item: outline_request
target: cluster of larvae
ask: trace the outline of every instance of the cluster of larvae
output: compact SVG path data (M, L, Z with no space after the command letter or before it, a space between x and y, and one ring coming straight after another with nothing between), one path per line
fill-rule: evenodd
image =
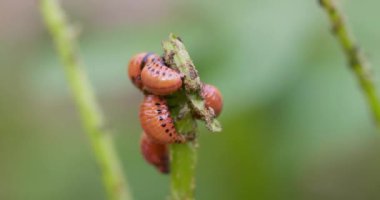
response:
M166 101L164 96L172 94L182 88L183 75L175 70L170 68L166 65L161 57L153 53L144 53L135 54L131 59L128 66L128 75L133 84L144 93L145 96L140 108L139 118L143 131L141 139L141 151L146 161L154 166L161 172L166 174L170 172L169 159L168 144L179 143L185 143L193 138L182 135L177 132ZM221 94L217 88L208 84L203 84L201 94L205 101L206 107L214 112L215 116L219 115L222 109L223 104Z

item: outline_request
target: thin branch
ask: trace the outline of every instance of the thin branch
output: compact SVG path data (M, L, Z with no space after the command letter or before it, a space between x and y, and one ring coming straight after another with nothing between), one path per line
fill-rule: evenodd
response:
M119 159L116 152L110 132L105 129L103 118L96 100L91 86L88 80L87 75L84 70L84 66L80 60L75 39L70 25L66 22L66 18L64 12L59 5L56 0L40 0L40 7L42 15L55 43L59 56L63 64L68 82L70 86L82 120L83 125L91 142L97 161L101 169L104 183L108 194L109 199L116 200L129 200L131 197L126 181L123 174Z
M333 0L319 0L320 5L326 12L330 21L332 28L332 32L335 36L339 42L345 54L350 67L352 68L357 78L367 100L370 108L373 114L374 120L378 127L380 126L380 104L377 93L375 85L372 79L371 69L364 57L358 45L356 44L354 39L344 20L344 16L343 12L339 10Z
M202 119L206 124L207 128L213 132L221 131L221 127L219 123L214 117L213 113L205 107L204 101L200 94L201 88L201 82L196 69L185 47L180 39L172 34L171 33L168 40L163 41L162 45L164 50L164 58L166 63L171 67L178 70L180 73L184 74L184 81L185 89L168 98L168 101L172 116L175 120L175 125L177 130L180 134L195 135L197 134L197 127L196 120L194 117L194 113ZM195 180L196 150L197 144L196 140L183 144L175 144L171 145L171 200L194 200Z

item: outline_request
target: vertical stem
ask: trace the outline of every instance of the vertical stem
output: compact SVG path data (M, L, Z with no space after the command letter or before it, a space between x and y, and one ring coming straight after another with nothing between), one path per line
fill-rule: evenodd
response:
M193 114L195 113L205 122L208 129L213 132L221 131L221 126L214 116L205 106L204 101L200 94L202 84L197 71L181 39L171 34L168 40L163 41L162 45L165 53L164 58L169 67L174 68L184 75L184 79L183 81L185 89L178 92L172 96L167 98L172 117L175 121L176 130L181 134L192 135L196 136L197 130L197 124ZM171 155L171 200L191 200L195 199L194 195L195 185L196 150L197 144L196 140L183 144L172 144L170 149Z
M372 79L371 69L369 65L367 60L365 60L360 49L356 43L345 22L342 11L338 10L336 5L334 4L333 0L319 0L319 2L322 7L326 12L330 21L332 27L332 31L335 36L340 44L346 56L346 58L350 66L353 70L366 97L368 103L373 115L376 125L380 128L380 103L378 99L377 91Z
M171 200L194 200L195 180L196 152L196 140L183 144L174 144L170 145L171 161L171 170L170 174L171 184ZM171 109L171 114L175 121L176 130L181 134L191 134L195 135L197 131L197 125L195 120L192 115L191 111L188 106L186 95L183 90L182 92L177 93L174 98L169 98L168 103Z
M191 142L186 144L172 144L170 149L172 162L171 165L171 196L172 200L194 200L195 178L196 152L195 142Z
M73 32L66 20L65 14L58 4L56 0L40 0L40 7L42 15L55 43L59 56L64 66L67 79L72 91L74 99L81 116L82 122L93 148L94 153L101 170L104 184L108 194L108 199L113 200L127 200L131 199L127 183L126 183L110 132L106 130L103 120L103 117L95 98L93 91L78 55L77 45L73 36Z

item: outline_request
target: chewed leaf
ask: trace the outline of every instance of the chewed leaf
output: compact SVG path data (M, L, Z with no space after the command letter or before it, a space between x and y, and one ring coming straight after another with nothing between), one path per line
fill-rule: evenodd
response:
M186 91L186 96L191 107L197 116L206 123L206 127L213 132L221 132L221 126L219 122L215 119L215 114L213 109L207 108L204 100L201 94L202 83L198 75L198 73L185 47L180 39L172 34L171 34L168 40L162 42L162 45L165 52L164 55L164 59L169 66L179 71L184 77L183 83Z

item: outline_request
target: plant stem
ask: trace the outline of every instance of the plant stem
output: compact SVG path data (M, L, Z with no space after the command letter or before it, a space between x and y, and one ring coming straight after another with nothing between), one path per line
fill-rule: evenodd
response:
M193 135L195 136L197 132L197 124L193 114L195 113L205 122L208 129L213 132L217 132L221 131L221 127L219 123L214 117L212 113L205 106L204 101L200 94L202 84L198 75L198 73L185 47L180 39L172 34L170 34L169 39L165 41L162 44L164 51L164 58L168 66L177 70L185 76L183 82L186 89L180 91L168 98L168 102L172 116L175 121L176 130L181 134ZM172 144L170 149L171 155L171 200L194 200L195 180L196 150L197 144L196 140L183 144Z
M371 69L367 61L362 54L359 47L356 43L345 22L342 11L338 10L333 0L319 0L320 4L327 14L331 24L333 33L336 37L340 44L346 56L348 62L350 66L353 70L365 95L373 115L376 125L380 128L380 103L378 99L377 91L372 79Z
M170 145L171 161L171 170L170 174L171 184L171 200L194 200L195 181L195 169L197 157L196 154L196 149L197 145L196 140L183 144L174 144ZM178 117L175 123L177 131L182 134L195 134L197 129L196 122L192 117L191 112L187 112L183 118L178 119L181 111L180 109L176 110L172 109L171 114ZM179 100L173 101L169 100L169 105L178 105Z
M55 43L59 56L64 66L67 79L72 91L74 99L80 112L82 123L86 131L92 145L95 156L102 172L103 180L105 186L108 194L108 198L114 200L127 200L131 199L127 183L124 177L118 156L117 155L110 132L105 127L102 114L97 103L91 86L88 80L87 75L84 70L84 66L80 60L73 32L70 26L66 21L65 14L59 5L56 0L40 0L40 7L42 15Z
M194 199L195 179L196 152L195 143L188 143L186 144L173 144L170 149L171 153L171 161L172 159L171 168L171 200L190 200Z

